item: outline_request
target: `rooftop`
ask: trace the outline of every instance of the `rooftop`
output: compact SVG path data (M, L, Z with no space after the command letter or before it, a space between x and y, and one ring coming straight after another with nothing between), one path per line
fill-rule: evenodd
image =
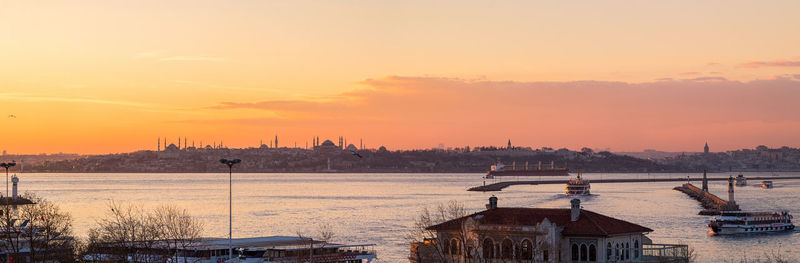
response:
M473 218L483 225L516 225L533 226L537 225L546 218L557 225L563 227L562 235L569 236L608 236L622 234L652 232L652 229L625 221L582 209L580 211L580 215L577 221L571 221L571 210L567 208L563 209L555 208L497 208L479 212L463 217L452 220L428 227L427 229L439 231L448 230L458 230L463 221L467 218Z

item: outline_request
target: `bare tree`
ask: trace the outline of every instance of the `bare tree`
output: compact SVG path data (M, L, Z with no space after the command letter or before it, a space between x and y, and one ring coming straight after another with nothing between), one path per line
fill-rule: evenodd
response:
M179 249L184 250L199 241L203 227L201 223L190 216L186 210L170 206L164 206L148 211L136 205L122 205L112 202L106 215L98 220L98 227L90 230L87 248L85 253L86 257L96 261L115 260L142 262L161 262L172 257L177 257L176 253Z
M450 262L451 260L447 255L450 249L450 242L447 240L440 240L437 231L428 228L431 226L466 216L467 212L463 204L456 201L451 201L446 204L438 204L433 211L426 207L422 209L419 215L414 218L414 222L411 230L407 237L410 242L419 243L423 243L427 240L437 240L431 244L435 251L435 256L443 262ZM455 246L457 247L462 259L466 262L471 261L467 244L469 231L462 222L454 236L458 243Z
M68 213L62 212L58 206L42 198L37 197L32 194L26 194L25 198L34 202L34 204L21 206L19 210L19 219L28 222L26 226L20 229L22 237L26 238L30 251L29 257L31 261L51 261L68 262L74 260L74 239L72 236L72 218Z

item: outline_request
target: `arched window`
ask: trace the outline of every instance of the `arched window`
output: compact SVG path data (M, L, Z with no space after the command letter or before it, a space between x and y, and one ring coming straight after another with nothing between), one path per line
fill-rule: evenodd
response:
M509 239L505 239L502 241L501 254L501 258L508 259L512 259L513 257L513 250L514 246L513 242Z
M578 261L579 259L579 248L577 244L572 244L571 249L571 259L574 261Z
M580 260L583 261L587 261L588 259L588 252L587 247L585 244L581 244L580 249Z
M607 257L606 260L609 261L611 260L611 257L613 253L612 250L612 245L609 241L609 243L607 243L607 249L606 253Z
M597 250L595 245L594 244L590 244L589 247L589 261L597 261Z
M638 259L639 257L639 243L637 239L634 243L634 258Z
M625 247L625 258L626 260L630 259L630 243L628 242L626 242Z
M460 255L461 253L460 249L460 245L457 239L452 239L450 242L450 254L456 255Z
M620 259L620 257L619 244L617 244L619 243L615 244L615 259L618 260Z
M529 260L532 259L532 243L530 240L526 239L522 241L521 246L521 259L525 260Z
M484 240L483 245L483 257L487 259L494 258L494 244L492 240L488 238Z
M443 249L445 254L450 254L452 253L449 247L450 247L449 242L447 239L445 239L442 245L442 249Z

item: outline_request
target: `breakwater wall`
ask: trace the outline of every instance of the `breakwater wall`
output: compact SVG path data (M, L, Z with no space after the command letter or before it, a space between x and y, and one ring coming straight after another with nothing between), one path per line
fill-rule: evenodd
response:
M697 200L705 210L700 212L701 215L713 215L718 214L722 211L739 211L740 209L738 205L734 201L730 202L719 197L707 191L705 191L689 183L687 183L674 188L674 190L680 191Z

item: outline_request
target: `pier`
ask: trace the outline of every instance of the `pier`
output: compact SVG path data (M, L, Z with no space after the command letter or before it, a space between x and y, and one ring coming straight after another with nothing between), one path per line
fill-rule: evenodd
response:
M542 180L534 181L531 180L527 181L510 181L500 182L469 188L468 191L500 191L507 187L517 185L533 185L556 184L565 184L569 181L568 180L552 180L540 181ZM687 180L694 181L701 181L704 179L695 177L696 178L641 178L619 179L591 179L591 184L602 183L631 183L654 182L686 182ZM765 176L761 177L749 177L746 179L759 181L768 180L781 180L800 179L800 176ZM730 178L707 178L707 181L726 181Z

